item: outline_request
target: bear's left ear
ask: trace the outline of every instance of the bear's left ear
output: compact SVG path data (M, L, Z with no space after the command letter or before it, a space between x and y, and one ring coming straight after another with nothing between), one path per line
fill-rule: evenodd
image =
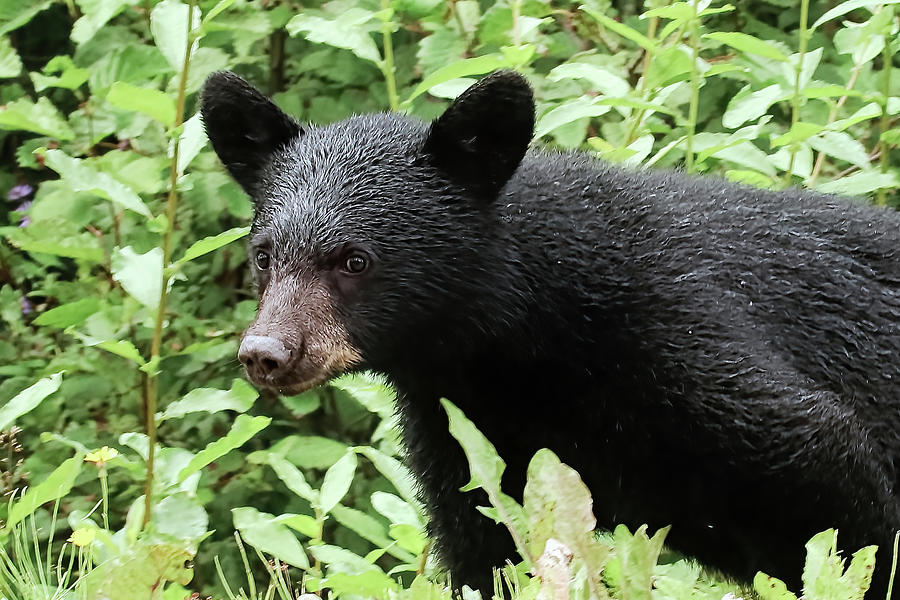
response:
M302 130L298 123L282 111L269 99L236 74L226 71L220 71L209 76L202 89L201 106L202 117L207 134L215 151L230 173L249 195L253 196L262 170L269 162L273 153L301 134Z
M433 159L436 166L480 195L493 198L511 177L524 156L533 135L534 123L534 103L532 91L524 77L513 71L506 70L495 72L481 80L465 91L431 126L424 149Z

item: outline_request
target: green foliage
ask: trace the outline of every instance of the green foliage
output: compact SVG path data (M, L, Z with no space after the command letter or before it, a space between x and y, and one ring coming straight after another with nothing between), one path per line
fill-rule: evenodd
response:
M239 336L255 310L242 240L252 211L248 199L220 168L197 115L197 93L208 73L228 67L251 79L298 119L328 124L360 111L397 110L432 119L480 76L498 68L518 68L536 86L538 141L583 150L632 167L677 167L765 187L804 185L828 192L874 196L877 203L897 205L900 81L897 75L898 2L886 0L619 1L473 0L318 0L300 5L278 0L0 0L0 440L6 455L0 478L14 499L0 510L0 593L8 598L181 598L192 592L231 598L296 598L299 588L349 597L450 598L430 558L423 511L401 457L390 388L371 375L346 376L300 396L279 398L243 383L235 356ZM516 596L719 598L730 588L661 550L665 532L624 531L597 538L588 493L578 476L547 451L533 458L523 505L499 489L504 463L462 414L447 403L451 428L473 460L472 483L485 489L493 505L483 512L509 527L525 562L497 576ZM805 592L810 598L857 597L872 555L864 549L842 574L832 535L811 542ZM768 577L756 588L764 597L794 597Z

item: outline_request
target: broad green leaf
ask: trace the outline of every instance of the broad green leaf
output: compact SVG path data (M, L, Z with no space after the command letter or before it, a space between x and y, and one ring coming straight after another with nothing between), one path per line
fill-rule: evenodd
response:
M0 78L10 78L18 76L22 69L23 65L15 49L14 49L7 36L0 36Z
M66 120L48 98L41 96L36 103L24 97L11 102L0 108L0 129L11 130L22 130L36 133L60 140L71 140L75 134Z
M207 144L207 136L199 112L198 112L184 123L180 139L178 154L177 170L179 175L183 174L187 167L200 151Z
M97 347L137 363L139 365L144 365L146 362L132 342L128 340L106 340L96 344Z
M188 477L229 452L241 446L263 429L269 425L271 418L262 416L251 417L241 413L236 419L230 431L223 437L209 444L192 458L190 462L180 472L178 476L179 481L183 481Z
M286 29L291 36L303 33L306 39L310 41L348 50L360 58L377 64L381 64L381 54L370 33L371 29L363 26L372 22L376 15L372 12L358 7L352 7L333 20L326 19L321 17L302 13L292 18L286 25Z
M678 116L677 112L667 107L657 103L649 102L627 97L617 98L606 97L598 100L597 104L604 106L629 108L647 111L648 113L659 112L673 116Z
M580 119L599 116L609 112L610 107L600 104L600 99L587 96L582 96L573 100L567 101L544 114L539 118L535 127L535 138L540 138L567 124Z
M262 513L251 507L232 508L234 526L240 533L245 542L263 552L271 555L284 563L303 569L309 568L309 562L302 545L291 530L276 517L268 513Z
M410 525L421 529L423 525L421 517L416 508L395 495L387 492L375 491L371 497L372 504L376 511L387 518L391 524L401 524Z
M346 453L348 446L336 440L320 436L298 435L290 435L281 439L269 450L284 457L293 464L305 469L319 469L326 470L336 462Z
M0 35L4 35L21 27L31 21L36 15L49 7L53 4L52 0L6 0L0 3Z
M645 75L647 87L652 90L662 87L668 84L688 79L692 66L692 57L680 47L673 47L660 50L653 58Z
M567 79L581 79L590 83L591 89L599 91L605 96L617 98L627 95L631 90L630 84L623 78L602 67L591 64L578 62L572 62L560 65L551 70L548 76L549 80L558 82Z
M362 572L357 572L353 569L348 570L343 568L330 570L323 583L337 596L350 598L384 598L389 597L389 591L398 591L401 587L396 581L387 575L381 569L374 567ZM318 546L310 549L315 557L321 560L323 553L319 551L322 547Z
M340 566L342 571L353 573L360 573L372 570L380 570L377 566L373 565L360 556L349 550L336 546L324 544L322 545L310 546L309 551L316 559L328 565Z
M788 98L789 94L776 83L765 88L751 92L749 84L730 100L721 121L724 126L731 129L739 127L745 123L755 120L767 112L770 106L776 102Z
M47 397L58 390L62 381L62 371L47 378L42 379L19 393L0 408L0 431L6 430L20 416L34 409Z
M311 516L300 514L283 514L278 517L278 522L312 539L321 539L321 527L318 521Z
M784 582L776 578L767 575L758 571L753 581L753 589L759 596L761 600L797 600L797 596L788 590Z
M229 8L237 0L219 0L215 6L211 9L208 12L203 18L203 23L204 25L211 21L218 15Z
M49 475L44 481L37 485L29 488L19 500L13 503L3 527L0 531L0 538L5 538L13 529L21 521L31 515L43 504L62 498L69 494L82 468L84 455L78 453L73 457L66 460Z
M667 6L664 6L647 11L640 16L643 19L656 17L680 21L686 21L694 17L696 13L695 7L687 2L675 2Z
M623 24L618 22L603 14L593 9L586 6L581 6L581 9L588 14L602 25L623 37L635 43L651 53L657 49L657 44L641 33Z
M862 107L856 111L849 117L835 121L827 127L833 131L842 131L858 123L879 117L882 113L881 107L876 103L872 102Z
M815 187L819 192L846 195L865 195L880 189L891 189L900 186L900 181L895 173L891 172L885 173L878 171L871 170L859 172L830 182L819 184Z
M124 184L105 173L96 170L85 161L74 158L57 149L51 149L44 152L44 164L58 173L73 192L89 192L97 195L148 218L153 218L151 212L137 194Z
M850 163L862 169L867 169L870 165L868 154L864 145L859 141L845 132L826 131L820 135L809 138L808 143L815 150Z
M833 8L827 11L812 25L811 30L814 30L823 24L829 21L853 11L859 8L865 7L871 9L880 5L899 4L900 0L843 0Z
M487 73L508 66L506 58L499 54L490 54L454 62L436 71L424 79L414 90L403 104L407 106L417 97L426 92L436 85L449 81L449 80Z
M799 121L794 123L790 130L786 133L773 139L770 144L774 147L776 147L804 141L822 131L824 127L817 124Z
M266 461L272 468L281 481L295 494L314 505L320 504L319 492L313 489L308 483L300 470L284 458L270 452L265 452Z
M319 509L326 514L339 502L348 491L357 467L357 459L355 453L349 451L326 471L319 495Z
M44 312L34 319L33 323L38 325L63 328L80 323L92 315L100 310L100 302L98 298L94 297L89 297L70 303L64 304Z
M767 41L762 40L750 35L738 32L713 32L704 35L703 37L725 44L745 53L749 53L768 58L784 62L788 61L788 56Z
M166 93L154 88L139 87L125 82L115 82L110 89L106 98L113 105L126 110L140 112L160 122L167 127L171 127L175 121L176 109L174 100Z
M77 67L70 56L64 55L53 57L44 67L41 73L31 72L30 76L37 92L53 87L75 90L81 87L88 80L91 70Z
M250 227L238 227L226 231L219 234L201 239L190 246L182 257L176 263L183 264L194 259L216 250L245 236L249 233Z
M156 247L143 254L138 254L129 246L117 250L112 259L113 278L121 284L125 291L149 309L154 310L158 305L162 288L163 266L162 248Z
M330 510L330 515L337 521L363 538L369 541L379 548L387 549L388 553L405 562L411 562L416 559L414 555L395 546L382 522L367 513L338 504Z
M155 531L175 538L196 541L201 539L207 531L209 523L209 518L205 509L196 496L183 492L179 492L165 497L157 503L153 511L153 520Z
M78 4L81 10L82 16L74 23L70 38L77 44L83 44L92 38L107 22L118 14L129 4L133 4L135 0L79 0Z
M174 418L179 418L191 413L200 412L214 413L226 410L244 413L252 406L259 394L255 389L243 380L234 379L230 390L225 390L210 388L197 388L190 391L181 399L169 404L163 412L157 413L156 418L158 422Z
M150 28L156 45L165 57L169 64L176 73L180 73L184 65L189 35L187 30L189 17L189 6L176 0L163 0L153 7L150 17ZM192 34L196 34L201 24L201 12L199 7L194 6L192 24ZM194 39L190 50L192 57L199 46L199 39Z
M368 458L379 472L392 484L399 495L408 503L418 508L420 507L415 490L415 479L406 466L396 459L370 446L356 447L356 452Z
M891 145L896 146L900 145L900 128L895 128L882 132L879 138L881 142Z

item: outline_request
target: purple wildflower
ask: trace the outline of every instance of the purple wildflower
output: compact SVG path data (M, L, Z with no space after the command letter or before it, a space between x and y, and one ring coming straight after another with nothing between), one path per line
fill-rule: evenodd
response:
M20 299L20 303L22 315L30 315L33 311L33 305L27 297L23 296Z
M20 212L25 212L30 208L32 204L32 200L26 200L16 207L15 211ZM22 228L26 227L30 224L31 220L29 216L25 215L19 221L18 227Z
M19 184L10 189L7 195L8 200L12 202L26 198L31 195L34 191L33 187L28 184Z

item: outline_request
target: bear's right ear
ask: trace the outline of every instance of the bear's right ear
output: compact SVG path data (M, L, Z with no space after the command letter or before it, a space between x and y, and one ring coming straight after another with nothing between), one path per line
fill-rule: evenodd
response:
M217 155L237 182L252 196L262 170L269 161L274 152L302 133L302 129L296 121L282 111L270 100L237 75L227 71L220 71L209 76L203 87L201 98L201 113L207 134Z
M525 78L514 71L505 70L492 73L466 90L431 126L424 150L433 158L434 164L480 195L493 198L511 177L524 156L533 135L535 112L532 90Z

